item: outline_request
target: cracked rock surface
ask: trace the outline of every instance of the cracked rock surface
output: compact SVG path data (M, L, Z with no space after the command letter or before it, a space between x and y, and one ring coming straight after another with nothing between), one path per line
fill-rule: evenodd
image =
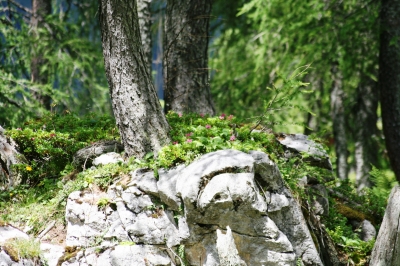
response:
M183 252L188 265L294 265L300 260L306 265L323 265L311 237L299 205L285 186L277 166L269 159L267 154L253 151L248 154L234 150L222 150L204 155L187 166L181 166L168 170L159 170L159 180L155 178L152 172L141 170L134 171L126 185L113 184L103 196L93 192L74 192L69 196L66 208L66 220L68 224L67 245L77 247L78 253L62 262L63 266L78 265L181 265ZM106 207L97 207L98 199L108 197L109 203Z

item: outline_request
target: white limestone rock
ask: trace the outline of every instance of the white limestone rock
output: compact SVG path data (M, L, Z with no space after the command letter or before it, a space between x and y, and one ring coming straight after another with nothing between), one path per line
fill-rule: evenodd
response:
M104 154L103 154L98 157L97 157L94 159L92 164L95 166L101 165L112 164L120 162L124 162L123 158L122 157L119 153L113 152L109 152Z

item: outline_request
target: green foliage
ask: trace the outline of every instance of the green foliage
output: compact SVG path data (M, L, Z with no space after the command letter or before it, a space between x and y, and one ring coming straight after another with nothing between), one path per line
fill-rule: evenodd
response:
M39 184L44 177L49 178L56 178L59 174L65 168L67 164L72 162L72 158L76 151L87 146L92 142L105 139L115 139L119 138L119 134L116 128L114 120L107 116L98 116L93 114L89 114L81 118L71 114L59 115L50 114L39 119L27 121L23 128L19 128L6 131L6 134L15 140L18 145L19 151L23 154L27 161L26 163L13 165L22 178L22 183L30 183Z
M105 197L101 198L97 201L97 203L98 208L100 208L100 209L105 207L108 206L108 205L110 202L109 198Z
M370 189L368 188L365 189L362 194L358 194L353 184L351 184L349 180L346 180L341 182L339 186L332 187L332 190L346 197L348 202L350 202L354 209L359 211L365 214L371 221L371 222L376 224L383 219L385 209L387 201L387 195L383 194L379 194L374 193L375 188Z
M92 183L98 187L104 191L112 182L115 178L121 175L126 174L130 171L139 168L132 165L128 166L121 163L111 164L102 165L92 169L88 169L78 174L78 179L83 181L82 186L79 190L83 190L81 189L88 188Z
M348 261L355 265L365 265L367 258L370 254L375 243L375 239L366 242L359 239L357 234L354 234L350 237L346 237L345 231L348 230L344 224L345 229L340 226L336 226L333 230L327 229L327 231L332 238L336 245L341 247L341 248L346 255Z
M203 154L222 149L235 149L243 151L256 150L263 150L268 152L272 158L276 158L275 153L283 152L281 147L275 138L273 134L262 132L250 132L254 124L244 124L234 116L222 114L218 117L212 117L195 114L186 114L184 115L171 112L166 116L171 126L171 132L172 144L164 147L158 154L158 160L156 163L158 166L167 168L180 163L190 163L196 158Z
M349 182L343 182L339 187L331 186L329 188L348 200L342 203L337 199L332 197L329 198L329 203L330 207L329 212L329 216L324 218L323 222L329 234L333 240L341 254L345 256L347 261L356 265L365 265L366 260L372 250L375 240L373 240L366 242L359 239L358 230L351 225L345 215L360 222L366 218L376 226L382 221L385 209L387 197L384 197L376 195L370 189L366 189L363 194L359 195L353 185Z
M119 243L119 245L124 246L131 246L136 245L136 243L131 241L123 241Z
M185 250L185 245L179 245L178 250L178 255L180 259L181 263L181 265L186 266L184 265L189 265L186 259Z
M210 51L211 87L217 110L232 113L241 118L256 117L266 108L264 102L274 98L274 91L265 88L274 86L279 88L283 83L282 77L288 77L295 67L312 64L300 81L311 84L307 87L313 94L301 94L294 98L292 104L303 107L307 106L316 116L312 117L305 113L299 113L296 109L279 111L272 121L279 121L283 126L275 124L274 130L288 133L314 130L330 138L332 134L332 120L330 106L330 95L332 87L332 65L336 63L342 76L341 80L346 99L343 104L343 109L346 113L346 130L357 132L354 121L358 118L351 114L359 105L359 89L377 80L379 35L378 24L380 1L337 1L323 2L314 0L308 1L251 0L234 2L233 9L227 8L225 1L216 1L218 12L214 23L218 25L212 35L217 37L213 39ZM349 168L354 167L354 138L355 134L348 134ZM386 158L381 156L377 165L387 167ZM288 126L288 117L298 125L295 130L292 123ZM377 139L381 139L381 132L377 132Z
M377 168L374 166L372 166L372 170L370 172L370 180L374 183L374 187L372 189L372 193L376 196L382 198L388 198L389 195L391 191L394 186L398 185L398 182L393 172L388 170L381 170Z
M66 1L59 6L64 6L62 11L57 4L53 6L53 13L45 18L45 26L34 31L25 17L31 16L9 3L10 12L2 13L1 21L8 21L0 26L0 55L2 59L0 66L0 108L5 111L0 113L0 124L8 126L18 126L18 122L39 116L47 112L35 98L34 94L50 96L52 100L52 111L70 110L76 113L85 114L89 112L95 112L101 114L110 114L111 110L109 102L107 81L105 75L102 56L100 32L96 16L96 7L95 0L83 3ZM31 82L31 62L37 55L41 55L45 63L40 66L40 72L47 82L43 85ZM70 6L65 13L65 5Z
M16 238L12 238L8 240L3 244L3 249L7 250L6 251L14 261L18 261L21 259L30 259L35 261L39 260L42 253L40 248L40 244L39 242L32 239Z

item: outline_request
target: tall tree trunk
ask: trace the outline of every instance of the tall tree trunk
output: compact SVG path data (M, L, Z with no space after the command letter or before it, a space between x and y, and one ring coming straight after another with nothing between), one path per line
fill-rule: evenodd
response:
M379 68L379 80L380 96L384 134L385 136L386 146L392 167L398 181L400 182L400 158L399 154L400 150L400 47L400 0L382 0L381 4L380 19L381 24L380 43Z
M311 113L307 113L306 122L307 127L305 127L304 132L305 135L309 135L313 133L313 132L317 132L319 131L321 115L322 105L322 100L321 100L324 94L324 86L323 81L321 78L309 77L311 78L307 82L314 85L319 92L319 96L317 93L317 96L306 95L306 96L311 98L306 100L309 102L313 100L314 102L313 106L312 107L312 111L317 115L312 115Z
M152 53L152 40L151 35L152 37L151 28L152 23L151 18L151 4L152 0L137 0L138 13L139 23L140 32L144 55L147 61L148 69L149 67L149 72L151 75Z
M117 123L125 150L127 156L134 156L140 158L150 152L156 152L165 144L169 142L168 132L169 126L164 115L156 94L147 66L141 43L137 7L136 1L113 0L99 0L100 20L102 35L103 52L106 72L110 89L113 110Z
M354 121L355 129L354 135L356 140L355 143L356 179L357 190L359 191L366 187L370 187L371 183L369 179L369 173L371 170L371 164L376 165L377 161L377 145L376 141L377 127L376 125L377 121L377 115L378 97L377 84L369 78L364 78L357 90L357 101L355 107L355 117Z
M212 0L190 0L186 1L178 0L168 0L167 2L164 49L165 112L172 110L178 112L190 112L208 114L215 114L214 106L211 97L208 73L208 35L209 21L212 4Z
M32 11L31 24L34 35L37 35L37 29L44 26L45 21L45 17L51 14L51 0L32 0ZM36 83L43 84L48 84L48 74L40 71L42 66L47 63L40 51L40 49L36 49L36 54L33 56L30 67L31 71L31 81ZM50 96L38 92L34 92L33 95L36 100L48 110L50 110L51 100Z
M347 147L346 126L346 122L344 106L344 102L345 94L342 87L342 76L338 67L338 63L334 63L331 70L332 74L332 88L330 96L331 106L331 113L333 124L333 130L335 145L337 174L339 178L343 180L347 178L348 167L347 160L348 154Z

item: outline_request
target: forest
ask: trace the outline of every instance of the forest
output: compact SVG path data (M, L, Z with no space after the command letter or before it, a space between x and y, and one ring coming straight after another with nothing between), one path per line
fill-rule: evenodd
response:
M13 167L21 180L10 182L4 173L0 185L0 223L21 220L33 228L32 234L38 233L45 223L44 217L28 217L26 211L30 204L53 206L47 211L62 216L50 199L58 197L59 202L67 197L61 179L75 171L72 161L76 151L98 140L120 140L124 148L125 156L138 165L152 168L193 161L200 154L224 148L252 149L259 146L245 142L254 129L274 134L305 134L324 147L331 160L335 181L330 185L350 198L349 202L362 202L370 205L371 210L360 209L376 219L374 225L378 230L390 191L400 180L400 158L396 155L400 147L400 56L400 1L373 0L319 1L240 0L236 1L214 0L189 1L167 0L97 0L78 1L68 0L0 0L0 127L15 140L25 159ZM374 243L359 241L344 217L330 224L329 233L343 256L354 265L365 265ZM194 121L199 117L212 119L197 124L211 131L196 131ZM270 140L261 139L262 145L273 157L280 152L265 147ZM288 186L296 190L296 181L288 179ZM16 216L6 203L13 202L12 209L20 208ZM310 169L299 169L295 174L299 177ZM108 184L115 173L108 175L104 182ZM189 123L179 125L179 118ZM290 175L292 170L280 170ZM110 171L125 171L118 168Z

